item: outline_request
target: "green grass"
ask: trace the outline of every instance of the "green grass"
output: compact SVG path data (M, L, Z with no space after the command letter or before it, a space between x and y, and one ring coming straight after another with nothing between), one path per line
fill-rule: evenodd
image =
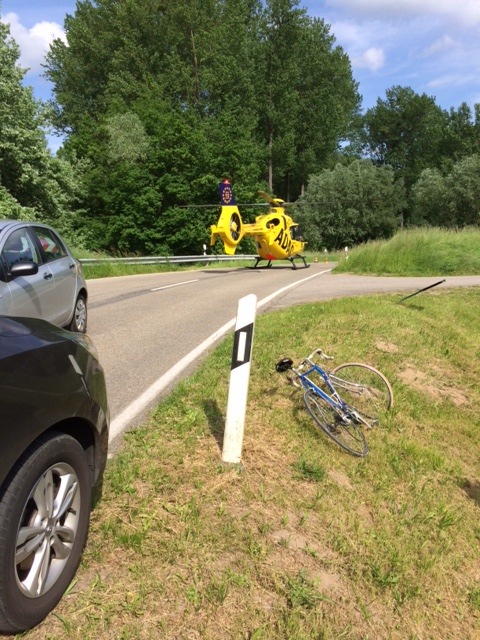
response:
M92 279L130 275L135 275L151 273L159 273L183 270L180 266L175 265L155 264L135 264L109 263L93 264L91 265L87 264L81 265L86 279ZM198 264L194 266L198 269Z
M471 227L458 231L430 228L417 228L401 231L388 241L374 241L349 251L348 261L344 257L336 269L336 272L347 272L365 274L407 276L480 275L480 229Z
M200 258L198 263L172 264L135 264L113 263L104 263L91 265L87 264L83 265L83 271L86 278L91 279L120 276L181 271L189 271L201 268L206 269L231 268L250 267L254 264L253 260L247 261L243 260L223 262L202 263Z
M127 264L120 262L108 262L96 264L83 264L83 270L84 274L87 279L154 273L160 273L176 271L189 271L200 268L205 269L223 267L236 268L244 266L252 266L253 260L239 260L224 262L216 262L210 263L202 262L201 257L197 263L163 264ZM73 253L77 259L94 259L98 260L107 259L112 257L105 253L94 252L83 249L73 249Z
M156 639L255 640L374 640L473 639L480 635L480 579L478 558L480 541L479 337L480 289L473 288L430 293L411 302L399 303L401 296L371 296L304 305L257 317L241 468L221 465L221 450L233 337L226 339L191 377L183 381L140 428L126 434L124 447L107 466L104 496L93 515L90 538L74 585L51 616L25 637L31 640ZM317 345L335 357L335 363L356 360L370 363L384 372L393 384L396 405L367 436L371 453L364 459L351 457L317 431L303 407L301 393L273 371L277 360L287 356L299 360Z

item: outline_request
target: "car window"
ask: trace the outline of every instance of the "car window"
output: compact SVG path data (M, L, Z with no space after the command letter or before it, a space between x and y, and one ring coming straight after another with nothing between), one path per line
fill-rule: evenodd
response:
M58 237L52 230L39 227L35 227L34 230L39 240L42 250L42 254L45 262L51 262L60 258L68 255L65 247Z
M9 272L14 264L28 261L39 262L38 252L31 238L28 233L27 228L21 228L12 232L5 242L2 253L2 261Z

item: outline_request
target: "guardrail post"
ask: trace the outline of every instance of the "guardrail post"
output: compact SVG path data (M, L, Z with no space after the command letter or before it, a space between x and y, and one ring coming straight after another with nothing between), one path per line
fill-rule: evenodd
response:
M222 453L222 462L240 464L241 457L248 390L254 329L257 301L257 297L252 293L239 300L234 338L229 388L227 406L227 411Z

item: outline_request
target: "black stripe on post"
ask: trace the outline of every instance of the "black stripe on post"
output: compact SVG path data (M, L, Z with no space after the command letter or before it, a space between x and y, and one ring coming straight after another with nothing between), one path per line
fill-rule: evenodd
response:
M254 323L252 323L244 327L235 331L234 338L234 343L232 357L231 370L232 370L250 361L253 337Z

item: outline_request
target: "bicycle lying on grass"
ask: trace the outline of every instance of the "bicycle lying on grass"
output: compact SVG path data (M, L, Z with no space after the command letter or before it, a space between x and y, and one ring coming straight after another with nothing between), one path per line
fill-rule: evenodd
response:
M289 380L293 385L304 389L303 399L306 408L317 426L327 435L345 450L356 456L365 456L368 452L368 447L362 427L370 428L378 423L378 414L393 407L393 393L390 383L382 373L369 365L361 363L343 363L329 372L312 360L316 356L329 361L333 359L317 348L294 369L291 358L285 358L276 363L276 371L280 373L290 371L294 374L289 376Z

